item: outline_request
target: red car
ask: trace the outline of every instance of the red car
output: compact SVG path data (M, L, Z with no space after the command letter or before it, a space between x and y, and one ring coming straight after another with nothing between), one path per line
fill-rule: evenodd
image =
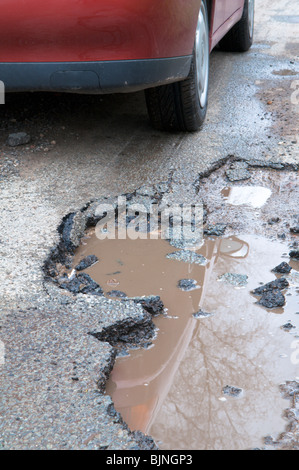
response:
M151 122L157 129L192 131L199 129L205 119L208 97L209 65L209 53L219 43L221 48L233 51L247 51L252 44L254 12L254 0L49 0L45 2L38 0L0 0L0 80L4 82L6 91L61 91L83 93L113 93L146 90L146 100Z

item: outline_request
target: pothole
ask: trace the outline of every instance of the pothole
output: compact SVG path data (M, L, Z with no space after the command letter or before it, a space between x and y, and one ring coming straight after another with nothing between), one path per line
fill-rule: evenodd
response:
M206 265L190 264L167 258L172 246L165 240L108 240L99 242L95 235L91 235L77 251L74 263L91 254L95 254L100 261L85 271L102 286L105 295L117 295L121 292L132 298L159 294L167 311L153 319L159 332L146 349L136 349L118 357L106 389L124 420L132 430L140 430L153 436L161 449L240 449L263 446L263 436L279 432L286 424L282 417L287 402L279 395L278 385L289 377L295 377L299 368L289 360L299 324L299 307L298 284L294 283L292 275L296 274L295 261L290 275L286 275L290 285L282 291L287 303L282 308L264 309L256 303L261 296L255 296L250 292L262 283L277 278L268 267L274 267L284 259L287 247L284 243L250 235L206 240L203 247L195 252L206 258ZM226 394L225 386L243 390L243 394ZM295 328L287 334L281 327L289 323ZM111 291L111 280L118 291ZM224 273L233 274L223 278ZM184 288L179 287L182 279Z
M149 321L124 328L124 323L116 324L98 335L99 339L111 342L118 349L118 357L107 384L106 393L110 394L116 408L130 428L152 435L161 449L241 449L264 447L271 440L263 441L265 436L272 436L272 442L279 443L279 435L288 423L283 412L288 405L278 386L288 380L298 382L299 272L297 232L298 219L296 173L283 171L279 172L245 166L246 172L232 177L231 170L244 170L244 165L229 162L208 177L200 179L195 186L197 202L202 199L205 205L204 243L187 248L160 238L130 239L98 240L94 227L101 218L95 209L98 201L87 206L78 214L70 215L59 231L65 234L45 268L58 285L73 292L107 297L115 302L135 302L143 307L152 319L156 329L152 328ZM129 201L156 202L174 190L172 182L164 182L162 186L142 189L129 196ZM116 200L111 204L116 208Z

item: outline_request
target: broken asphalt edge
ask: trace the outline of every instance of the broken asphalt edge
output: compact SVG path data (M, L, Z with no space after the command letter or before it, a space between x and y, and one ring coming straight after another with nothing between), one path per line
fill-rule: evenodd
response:
M99 203L108 203L117 201L117 196L111 198L103 197L98 200L93 200L77 211L71 212L64 217L57 229L59 236L58 242L50 251L43 265L44 279L44 287L49 299L55 303L55 315L62 313L67 314L77 310L84 312L83 316L88 312L86 316L90 318L90 322L84 318L82 324L82 335L87 334L103 342L114 343L117 338L121 340L127 336L128 345L130 348L132 336L138 331L141 336L137 342L142 345L142 334L146 339L146 343L154 334L154 328L151 315L143 309L140 304L127 300L121 302L123 306L130 307L121 311L119 301L110 300L100 297L87 294L74 295L63 291L56 282L57 272L57 263L69 267L74 253L87 229L96 225L100 218L94 212ZM250 161L229 155L213 164L207 171L199 174L197 179L194 183L195 188L199 183L201 179L208 176L229 162L244 161L250 166L278 170L297 170L299 165L259 161ZM107 408L108 413L128 434L129 438L136 443L136 448L141 450L157 448L152 438L140 433L132 433L116 411L111 400ZM109 358L95 378L98 393L103 394L108 379L115 362L116 350L112 345L109 349ZM152 191L144 190L140 188L131 193L122 195L127 197L128 201L137 196L143 196L147 201L156 202L160 200L163 194L161 184L152 186ZM166 193L171 187L171 178L162 184ZM109 311L114 311L115 315L109 318L104 313L109 303ZM78 319L80 323L80 314Z

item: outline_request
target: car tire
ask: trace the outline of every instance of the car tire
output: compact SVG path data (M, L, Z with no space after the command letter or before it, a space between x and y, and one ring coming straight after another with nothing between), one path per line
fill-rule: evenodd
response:
M190 70L188 77L184 80L170 84L152 88L145 90L146 103L150 120L152 125L155 129L167 131L196 131L200 129L205 119L207 109L208 101L209 67L209 26L207 6L205 0L203 0L199 13L194 47Z
M219 43L220 49L224 51L235 52L245 52L249 50L253 42L254 22L254 0L245 0L242 18L224 37Z

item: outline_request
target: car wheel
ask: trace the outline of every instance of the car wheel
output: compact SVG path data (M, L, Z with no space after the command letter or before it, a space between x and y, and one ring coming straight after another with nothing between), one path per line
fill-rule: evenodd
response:
M243 52L248 51L251 46L253 42L254 22L254 0L245 0L245 3L242 18L226 35L220 42L219 45L221 50L235 52Z
M148 89L145 92L147 107L150 120L154 128L161 130L176 131L197 131L202 125L206 115L208 100L209 68L209 29L208 14L205 0L201 4L196 31L195 41L192 60L189 75L185 80L170 84Z

